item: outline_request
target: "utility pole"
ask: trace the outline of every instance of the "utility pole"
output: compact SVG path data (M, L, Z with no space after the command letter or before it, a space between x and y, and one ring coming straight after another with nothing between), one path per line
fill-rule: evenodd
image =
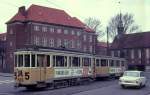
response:
M106 30L107 34L107 57L109 54L109 35L108 34L109 30L107 26Z

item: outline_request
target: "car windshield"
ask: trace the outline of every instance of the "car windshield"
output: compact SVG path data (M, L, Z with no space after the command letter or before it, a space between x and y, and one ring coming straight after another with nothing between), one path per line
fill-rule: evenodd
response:
M124 76L128 76L135 77L139 77L139 73L137 72L124 72Z

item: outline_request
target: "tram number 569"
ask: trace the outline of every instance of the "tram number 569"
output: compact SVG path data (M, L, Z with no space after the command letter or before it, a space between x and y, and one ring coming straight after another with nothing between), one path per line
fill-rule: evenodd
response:
M29 77L29 72L25 72L25 79L28 80L29 80L30 76Z

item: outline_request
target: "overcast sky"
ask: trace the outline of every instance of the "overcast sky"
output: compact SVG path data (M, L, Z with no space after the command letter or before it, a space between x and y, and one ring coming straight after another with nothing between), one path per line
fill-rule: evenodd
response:
M6 32L6 26L5 22L6 22L13 16L17 13L19 7L24 5L25 6L28 8L31 4L35 4L49 7L61 9L65 10L65 11L71 15L71 16L76 17L83 21L85 20L83 19L90 17L94 17L98 19L102 22L103 28L104 31L107 24L110 19L110 18L116 14L121 10L122 13L126 13L126 12L134 14L135 20L138 25L140 25L140 29L143 31L150 31L150 0L1 0L0 5L0 33L5 32ZM118 2L121 1L121 3L119 6Z

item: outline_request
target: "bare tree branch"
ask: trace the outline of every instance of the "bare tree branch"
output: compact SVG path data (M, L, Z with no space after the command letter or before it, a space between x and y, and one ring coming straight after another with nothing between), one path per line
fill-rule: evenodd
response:
M104 33L101 29L102 26L100 20L99 20L95 18L90 17L86 19L85 20L85 24L90 28L94 30L99 37L103 37L104 35Z
M138 32L139 28L139 26L135 24L134 16L132 14L126 13L127 14L122 14L121 19L123 23L124 30L121 32L124 34L136 32ZM108 24L109 32L109 36L112 40L117 34L118 36L117 29L117 28L119 24L120 18L120 14L119 14L115 15L115 16L111 18L110 22Z

